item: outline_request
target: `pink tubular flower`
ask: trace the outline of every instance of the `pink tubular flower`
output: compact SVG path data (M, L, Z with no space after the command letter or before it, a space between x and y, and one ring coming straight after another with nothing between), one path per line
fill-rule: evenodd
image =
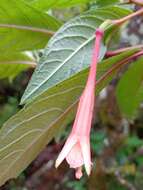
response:
M71 168L74 168L76 171L75 175L78 180L82 177L82 166L85 165L85 169L88 175L90 175L91 169L91 162L90 141L90 132L93 114L94 104L95 95L96 77L96 68L98 60L99 53L101 41L103 36L103 32L101 29L97 29L96 32L96 36L95 45L93 53L92 64L91 63L89 74L85 88L80 98L77 111L76 117L73 126L72 130L63 148L56 161L56 162L55 166L58 167L65 158Z

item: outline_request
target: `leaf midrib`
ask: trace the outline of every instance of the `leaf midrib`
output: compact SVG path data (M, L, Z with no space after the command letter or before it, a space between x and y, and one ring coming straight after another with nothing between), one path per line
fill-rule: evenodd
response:
M9 64L14 65L16 64L21 65L29 65L33 67L36 67L37 63L32 61L19 60L5 61L0 60L0 65L3 64L1 65Z
M47 30L49 29L35 27L23 25L9 24L1 24L0 22L0 28L10 28L22 30L26 30L34 32L41 33L52 36L56 33L53 31Z

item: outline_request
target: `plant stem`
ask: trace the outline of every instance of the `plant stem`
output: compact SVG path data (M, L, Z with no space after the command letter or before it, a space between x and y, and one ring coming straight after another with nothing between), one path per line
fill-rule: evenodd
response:
M139 5L143 5L143 1L141 0L129 0L130 3L133 3Z
M116 179L121 185L129 190L136 190L136 188L132 185L134 184L132 184L124 178L122 176L119 171L116 171L114 175L116 178Z
M129 0L126 0L126 1L118 3L119 7L121 5L125 5L133 3Z
M124 52L127 51L136 49L139 50L143 49L143 45L141 44L139 45L129 47L121 48L114 51L107 51L105 57L106 55L106 58L114 56Z
M143 14L143 8L141 8L141 9L129 15L117 20L113 20L112 23L114 25L120 25L132 18L139 15Z

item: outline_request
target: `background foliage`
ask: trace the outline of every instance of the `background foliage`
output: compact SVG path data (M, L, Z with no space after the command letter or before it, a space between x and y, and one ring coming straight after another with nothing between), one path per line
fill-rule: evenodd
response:
M93 189L102 190L111 189L124 190L141 190L143 177L142 172L142 158L143 150L142 133L143 129L142 122L142 99L143 95L142 90L142 58L123 64L124 67L118 67L123 60L131 56L140 51L140 48L134 48L115 56L108 58L106 56L106 51L121 47L138 44L143 33L140 34L142 23L142 19L138 17L123 28L113 27L105 31L106 37L102 45L101 50L97 73L97 88L96 93L98 96L96 103L96 114L91 134L92 156L95 163L90 179L84 176L81 181L75 181L73 171L69 170L65 162L58 170L54 170L54 162L70 130L75 113L78 99L83 89L87 76L91 58L95 30L107 19L119 19L129 14L140 7L131 5L123 5L117 0L112 1L92 0L48 0L17 0L1 0L0 5L0 48L1 52L0 57L0 105L1 109L0 114L0 123L2 127L0 131L0 179L1 189L7 190L19 190L17 189L38 190L56 189L75 190ZM17 179L9 180L9 179L19 176ZM7 181L6 185L2 185Z

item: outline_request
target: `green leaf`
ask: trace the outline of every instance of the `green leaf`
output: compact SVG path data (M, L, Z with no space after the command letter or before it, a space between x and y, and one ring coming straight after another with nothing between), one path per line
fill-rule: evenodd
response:
M28 4L21 0L1 0L0 3L0 52L3 53L7 53L13 51L20 51L37 49L44 48L46 44L49 39L59 27L60 25L59 21L45 13L39 11Z
M84 87L88 72L88 68L73 77L67 80L48 90L35 101L29 105L28 105L9 120L5 124L2 128L0 132L0 167L2 172L0 172L0 186L9 179L12 178L17 177L22 170L33 160L52 138L58 134L68 123L72 121L75 114L77 103L80 95ZM97 75L98 80L97 83L97 94L112 79L108 74L105 77L105 73L121 60L133 54L136 51L130 51L103 61L101 64L98 64ZM116 75L117 71L116 71L112 77ZM101 81L101 79L104 75L104 77Z
M119 0L96 0L96 4L98 7L102 7L103 5L103 7L111 5L118 3L119 3Z
M33 0L31 3L31 5L39 9L47 11L45 10L47 10L51 8L63 8L70 7L82 4L88 3L88 2L92 0Z
M127 140L126 145L127 143L128 148L137 148L141 146L142 144L143 146L143 141L136 136L130 136L132 137L128 137Z
M92 53L92 49L94 41L96 28L107 19L116 19L126 15L130 12L126 9L115 7L109 7L105 9L98 9L95 11L91 11L85 14L75 18L68 22L62 27L60 29L51 39L48 44L46 48L43 56L40 61L40 63L36 69L28 86L22 98L21 102L24 103L36 97L43 92L49 88L62 81L66 79L85 68L86 68L90 65ZM105 48L106 47L102 46L101 51L100 60L102 59L105 53Z
M0 56L0 79L8 77L11 79L13 79L15 77L21 72L25 70L30 67L35 67L36 65L36 64L32 58L26 54L22 53L13 53L15 54L11 54L5 55L5 54Z
M138 108L140 104L143 100L143 58L141 58L136 61L132 63L132 65L128 68L127 72L123 75L118 84L116 92L118 104L119 104L119 107L122 112L126 117L131 118L137 115Z

